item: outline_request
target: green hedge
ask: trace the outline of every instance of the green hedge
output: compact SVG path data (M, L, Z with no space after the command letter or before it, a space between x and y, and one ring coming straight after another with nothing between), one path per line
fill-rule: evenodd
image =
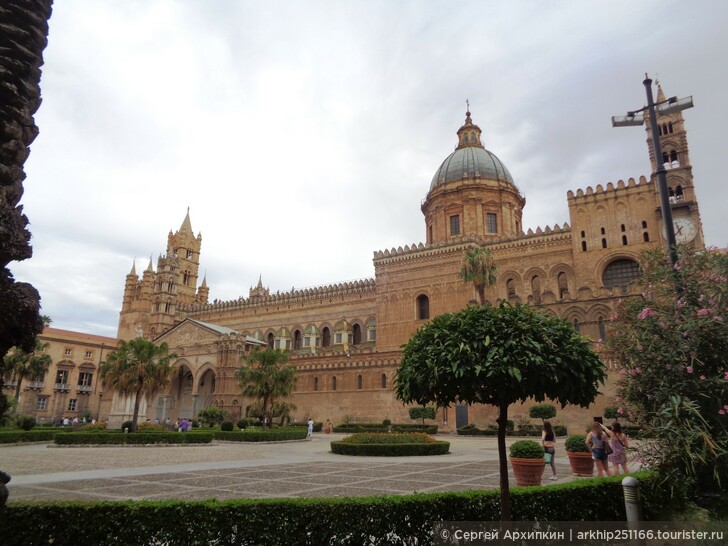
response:
M389 426L385 426L380 423L351 423L347 424L337 425L333 427L333 432L338 433L378 432L393 432L423 432L429 434L437 434L438 430L438 425L406 424L393 424Z
M54 442L58 445L101 445L156 444L196 444L211 443L213 439L213 433L208 432L202 433L184 433L174 432L166 433L162 432L111 434L105 434L96 432L84 433L80 432L71 434L55 435Z
M53 429L49 430L45 429L34 429L29 431L17 430L0 432L0 444L5 444L29 442L48 442L52 441L54 436L58 431Z
M234 431L230 432L222 431L216 431L214 434L215 439L224 441L247 442L266 442L302 440L307 437L307 429L296 427L294 428L276 428L267 430L246 428L244 431Z
M499 489L482 491L326 499L249 499L225 501L198 501L52 502L11 502L0 513L0 524L4 546L102 544L110 546L136 544L162 544L174 546L289 544L306 545L335 544L431 544L433 521L498 521L500 517ZM625 521L621 476L603 479L588 479L550 487L511 488L513 519L517 521ZM655 481L644 473L636 475L644 485L641 490L645 518L653 520L663 515L655 511L666 505L667 489L655 486Z
M460 428L456 430L457 435L470 436L497 436L498 428L496 425L490 425L485 429L481 429L476 426L471 424ZM507 436L527 436L540 437L543 429L541 425L520 425L516 431L507 428ZM553 426L554 432L557 437L567 436L567 427L560 425Z
M431 455L439 455L448 454L450 443L445 441L437 441L430 443L386 444L358 444L341 441L331 441L331 451L336 454L344 455L365 456L408 456Z

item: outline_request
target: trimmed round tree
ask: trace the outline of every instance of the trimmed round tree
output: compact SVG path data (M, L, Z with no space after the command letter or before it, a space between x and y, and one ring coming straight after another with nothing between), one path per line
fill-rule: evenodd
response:
M540 418L543 422L548 419L553 419L556 415L557 411L555 406L548 404L538 404L530 408L529 413L530 418L537 419L535 418Z
M597 397L599 384L607 377L605 367L589 345L567 322L525 305L502 302L499 306L469 307L457 313L440 315L418 330L404 347L403 357L395 378L396 397L406 403L434 403L440 407L448 407L455 402L492 405L498 408L498 440L502 520L511 520L511 511L505 439L509 405L533 399L539 402L549 398L563 407L572 403L586 408Z
M423 427L425 424L425 419L435 419L436 415L436 411L434 407L428 407L413 407L408 410L410 418L414 420L421 419Z

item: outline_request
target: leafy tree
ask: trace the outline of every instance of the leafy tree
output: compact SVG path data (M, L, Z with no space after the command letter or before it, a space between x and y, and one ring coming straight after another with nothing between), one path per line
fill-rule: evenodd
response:
M27 353L20 348L15 347L4 357L5 369L13 372L16 381L15 400L19 401L22 383L25 378L41 378L48 370L52 361L51 356L42 352L51 344L47 343L41 343L36 337L35 344L35 349L32 353Z
M422 419L422 424L425 425L425 419L434 419L436 416L436 412L435 408L431 407L424 406L422 407L414 407L409 409L409 414L410 418L414 420L418 419Z
M553 419L556 415L557 411L555 406L548 404L540 404L531 407L529 411L529 416L534 419L539 418L543 421L547 419Z
M493 255L490 251L482 247L477 246L470 249L465 252L463 259L460 275L464 282L468 283L472 283L478 294L480 305L486 304L485 289L496 282L496 273L497 269Z
M203 427L213 427L222 423L227 418L227 414L222 410L215 406L211 406L198 413L197 417L200 421Z
M639 424L645 434L655 439L640 446L642 459L658 471L669 484L680 485L686 476L704 488L719 486L728 476L728 324L728 253L716 250L695 251L680 248L677 265L672 268L664 250L648 251L641 257L643 297L623 301L617 311L604 348L623 366L618 413Z
M243 395L260 401L262 405L262 413L266 424L269 428L271 424L271 412L273 404L278 398L287 398L291 393L295 385L295 366L286 366L289 357L288 352L268 348L264 350L256 349L247 357L243 357L243 361L247 363L247 366L243 366L235 373L242 390Z
M518 401L551 399L562 405L576 404L586 408L598 395L598 384L603 382L606 376L605 368L585 339L578 335L570 324L525 305L502 302L498 307L487 305L467 308L457 313L438 316L416 332L404 347L403 357L395 377L395 395L405 403L414 402L423 405L433 401L438 407L448 407L451 403L486 404L498 407L498 447L499 453L502 520L511 520L511 511L505 441L509 406Z
M168 347L166 343L156 344L150 340L142 338L135 338L129 341L120 340L117 350L109 354L106 361L101 364L101 377L105 386L109 386L122 396L134 396L134 407L132 421L132 432L136 431L140 404L143 396L149 401L164 388L169 385L173 369L170 363L177 355L168 353Z
M279 424L282 426L287 422L290 422L292 413L297 409L297 405L291 402L281 401L277 401L272 404L271 409L271 413L272 417L280 418Z

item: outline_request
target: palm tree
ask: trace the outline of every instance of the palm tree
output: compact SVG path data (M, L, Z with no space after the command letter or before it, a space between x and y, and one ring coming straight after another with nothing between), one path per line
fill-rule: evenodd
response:
M157 345L151 341L143 338L135 338L129 341L120 340L118 349L109 355L106 361L101 364L101 375L104 385L109 386L122 396L134 396L134 407L132 421L132 432L137 430L137 422L142 395L149 401L159 392L169 385L173 369L170 363L177 355L168 353L168 346L165 342Z
M264 419L264 426L271 426L271 411L276 398L286 398L290 395L295 385L295 366L284 366L289 357L287 352L268 348L264 350L257 349L248 357L242 359L250 365L241 367L236 373L236 377L239 381L243 395L260 401L262 405L262 411Z
M466 251L464 255L460 275L464 282L468 283L472 283L478 294L481 306L485 304L485 289L496 283L496 273L497 269L493 255L489 250L482 247L476 246Z
M9 371L13 371L16 381L15 400L18 401L19 399L23 379L27 377L34 378L42 377L48 370L52 361L51 357L47 354L42 354L45 349L51 344L47 343L41 343L37 338L35 341L35 350L31 353L27 353L18 347L14 347L4 358L5 369Z

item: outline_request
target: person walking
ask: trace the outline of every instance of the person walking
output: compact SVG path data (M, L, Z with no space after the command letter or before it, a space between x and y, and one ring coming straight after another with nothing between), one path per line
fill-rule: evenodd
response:
M545 455L545 459L549 460L544 464L550 464L552 475L547 479L554 480L558 480L555 464L555 436L552 425L549 421L544 421L541 440Z
M609 462L613 465L614 475L620 475L620 466L621 466L624 474L628 474L626 449L629 443L628 438L623 431L620 423L615 421L611 426L610 445L612 449L612 453L608 457Z
M313 434L314 422L311 417L310 419L309 417L308 424L307 422L308 428L307 437L311 438Z
M599 477L603 477L605 472L607 477L611 475L608 466L608 460L605 448L605 443L608 439L607 434L602 431L603 425L595 420L592 426L592 430L586 437L585 443L592 453L592 458L595 462Z

